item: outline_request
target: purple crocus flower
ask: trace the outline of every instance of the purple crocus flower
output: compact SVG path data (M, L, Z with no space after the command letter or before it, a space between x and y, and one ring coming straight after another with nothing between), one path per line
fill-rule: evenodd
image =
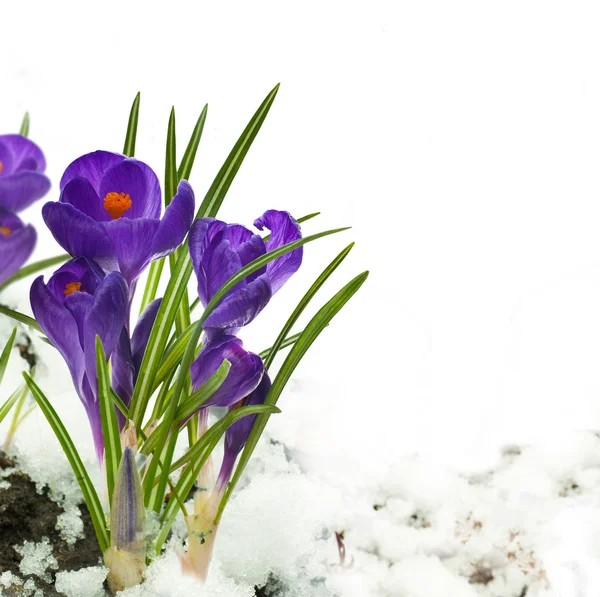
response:
M230 224L211 218L203 218L196 221L190 233L189 242L190 254L198 282L198 292L200 300L205 307L217 291L227 280L244 266L269 251L301 238L300 226L290 214L283 211L269 210L253 223L258 229L268 228L272 233L266 242L257 234L240 225ZM271 262L247 277L228 293L208 317L205 323L205 329L209 336L219 332L236 333L239 328L251 322L266 305L270 299L299 268L302 260L301 247Z
M229 427L226 432L223 460L216 484L216 488L220 493L224 490L231 477L236 458L245 445L248 438L257 415L251 415L242 418ZM265 371L260 383L250 394L243 399L229 407L230 411L246 406L258 405L263 404L271 387L271 381L267 372Z
M33 282L30 293L31 306L37 322L67 363L77 392L84 406L89 419L98 458L101 462L104 448L97 392L96 353L96 334L100 337L108 359L113 352L125 323L128 306L128 287L122 275L116 271L106 275L96 263L85 258L77 258L66 263L55 272L45 285L42 275Z
M194 194L188 182L183 180L161 219L161 189L156 174L143 162L119 154L103 151L97 151L78 158L67 168L60 182L61 193L59 202L48 202L42 212L45 221L58 243L71 255L93 259L106 271L120 271L130 286L150 262L174 251L185 238L194 218Z
M4 208L0 207L0 284L20 269L29 258L32 253L36 243L36 233L34 228L30 225L26 225L21 221L19 217Z
M203 405L203 409L212 406L227 407L240 401L254 390L260 382L264 372L264 366L259 356L244 349L242 341L237 337L229 335L224 335L212 340L208 340L199 353L190 370L194 392L208 381L226 359L230 362L231 367L225 380L213 395Z
M14 213L20 212L37 200L46 195L50 188L50 181L44 174L46 164L44 156L40 148L30 140L18 134L10 134L8 135L0 135L0 207Z

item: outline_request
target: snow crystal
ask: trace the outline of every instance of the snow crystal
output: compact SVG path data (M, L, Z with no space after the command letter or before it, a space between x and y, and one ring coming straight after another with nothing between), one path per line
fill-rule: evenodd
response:
M104 597L105 593L103 583L107 575L108 571L104 566L96 566L74 571L57 573L55 586L56 590L64 594L68 597Z
M81 516L81 512L78 506L74 504L70 504L65 506L64 512L58 516L57 521L56 528L59 532L62 539L69 545L74 545L77 540L84 537L84 525Z
M22 580L11 572L9 571L0 574L0 587L9 588L16 585L21 587L23 584ZM2 591L0 589L0 595L2 595Z
M41 542L37 543L33 542L25 541L22 546L14 546L15 551L21 555L20 570L23 575L36 575L49 583L52 577L46 572L49 569L56 570L59 564L53 554L52 547L47 537L43 537Z
M0 480L0 490L2 490L9 489L11 486L10 482L5 480Z

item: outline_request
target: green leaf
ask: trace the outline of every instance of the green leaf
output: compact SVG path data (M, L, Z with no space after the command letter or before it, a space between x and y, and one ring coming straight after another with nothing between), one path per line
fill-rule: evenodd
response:
M336 269L344 260L354 246L354 242L348 245L325 269L302 298L283 327L280 333L276 339L264 363L266 368L269 369L278 351L282 345L293 326L319 290Z
M271 107L279 88L279 83L267 96L253 116L228 156L208 191L199 209L196 217L216 217L223 200L247 153L262 125Z
M177 175L176 152L176 136L175 109L173 105L169 118L167 138L166 148L165 169L165 207L167 207L177 192Z
M168 284L154 323L143 359L140 371L131 402L130 417L136 426L141 426L143 418L152 390L155 376L167 342L172 325L183 293L187 291L187 282L191 274L192 266L187 252L182 252ZM200 326L226 294L237 284L246 277L275 259L303 245L323 237L344 231L349 228L339 228L318 233L286 244L259 257L242 268L227 281L215 294L207 306L199 321ZM192 345L192 351L197 344L197 340Z
M126 137L124 145L123 154L129 157L133 157L135 153L136 140L139 114L140 98L140 92L138 92L132 104L129 117Z
M15 327L12 332L10 337L1 354L0 355L0 384L4 376L16 336L17 328Z
M25 380L35 399L54 432L70 464L81 489L90 514L99 545L103 553L109 546L109 538L105 523L104 513L99 498L80 457L65 427L47 398L27 373L23 372Z
M285 339L279 347L279 351L285 348L294 344L297 340L300 337L301 333L297 333ZM260 358L264 361L267 359L273 347L269 347L271 348L266 349L259 353Z
M0 306L0 313L15 320L25 324L42 333L42 331L39 325L35 319L19 312L7 308L3 306Z
M274 380L271 388L265 400L265 404L275 405L294 370L312 344L333 318L355 294L368 277L369 272L367 271L357 276L345 286L324 305L310 321L289 353ZM216 519L217 524L229 499L247 464L269 419L269 414L263 414L256 418L232 479L220 504Z
M143 295L140 310L140 314L156 297L157 292L164 265L164 257L151 263L150 268Z
M27 393L28 389L26 385L23 385L15 390L7 400L0 407L0 424L8 414L14 405L21 397Z
M23 136L24 137L28 137L29 133L30 125L30 119L29 112L25 112L20 129L19 134Z
M177 367L183 356L186 347L190 339L194 329L194 323L185 329L177 338L170 348L168 348L163 360L158 368L153 389L154 391L166 378L171 370Z
M239 408L228 413L208 430L185 455L172 465L171 472L188 462L191 463L183 471L177 483L176 488L177 495L188 495L193 486L196 479L212 451L228 428L240 419L246 416L264 413L274 414L280 412L278 408L271 405L253 405ZM161 517L162 526L156 544L156 553L159 554L176 516L178 504L176 498L172 496L167 505Z
M189 141L178 170L178 180L189 180L195 159L196 154L202 135L206 119L208 107L206 103L198 119Z
M96 363L98 383L98 395L105 450L105 461L109 503L112 504L112 497L121 460L122 452L118 424L111 391L111 384L105 354L100 337L96 335Z
M215 372L199 389L194 392L184 401L178 407L174 415L171 427L171 433L180 424L198 410L207 399L219 388L226 378L231 366L229 361L226 358ZM143 454L149 454L154 450L160 434L157 428L143 445L140 451ZM162 412L158 412L156 418L162 414ZM163 420L161 426L167 424Z
M15 282L25 277L66 261L71 258L68 254L64 254L32 263L22 268L3 282L0 286L0 292Z
M150 480L154 479L158 465L158 456L162 454L163 468L160 477L159 487L166 487L173 450L167 447L168 438L180 398L187 388L190 368L195 354L195 347L198 343L202 329L202 320L199 320L195 325L189 342L184 353L179 371L177 375L172 398L169 402L161 426L155 430L156 436L156 446L154 450L155 458L151 459L145 477ZM152 507L158 513L162 504L162 498L155 493L152 506L150 502L153 496L152 487L149 483L145 488L145 504Z
M226 358L211 377L197 390L191 394L184 402L180 404L175 413L174 418L174 423L179 424L185 420L200 408L220 387L224 382L229 372L231 365Z

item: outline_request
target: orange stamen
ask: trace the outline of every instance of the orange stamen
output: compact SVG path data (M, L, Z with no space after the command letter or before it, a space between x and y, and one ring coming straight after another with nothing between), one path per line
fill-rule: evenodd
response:
M104 199L104 208L110 215L113 220L121 218L126 211L131 208L132 202L129 194L113 192L108 192Z
M64 292L64 296L68 296L75 292L85 292L80 290L81 288L81 282L73 282L66 284Z
M11 232L12 232L10 228L4 226L0 226L0 234L1 234L7 237L10 236Z
M4 168L3 164L0 160L0 172L1 174Z

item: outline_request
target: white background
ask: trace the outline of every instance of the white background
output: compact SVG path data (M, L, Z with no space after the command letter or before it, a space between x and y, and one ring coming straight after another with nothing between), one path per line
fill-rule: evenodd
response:
M316 210L324 214L304 226L305 234L350 223L354 230L306 247L304 267L243 336L249 350L267 347L297 300L323 267L352 239L358 244L320 298L322 302L359 271L372 270L366 285L313 348L284 399L273 429L333 471L345 459L376 471L405 451L428 451L451 463L485 465L505 441L525 441L555 429L600 426L600 135L599 20L593 2L168 2L0 2L0 131L17 131L24 110L31 111L31 136L46 151L55 200L61 171L78 155L96 149L121 150L130 103L138 89L143 93L137 153L163 176L165 130L171 105L176 105L180 155L203 104L209 102L208 119L192 179L199 202L249 117L276 82L283 84L273 108L224 204L221 217L249 224L267 208L287 209L298 217ZM41 223L38 204L24 215L41 229L37 258L59 252Z

